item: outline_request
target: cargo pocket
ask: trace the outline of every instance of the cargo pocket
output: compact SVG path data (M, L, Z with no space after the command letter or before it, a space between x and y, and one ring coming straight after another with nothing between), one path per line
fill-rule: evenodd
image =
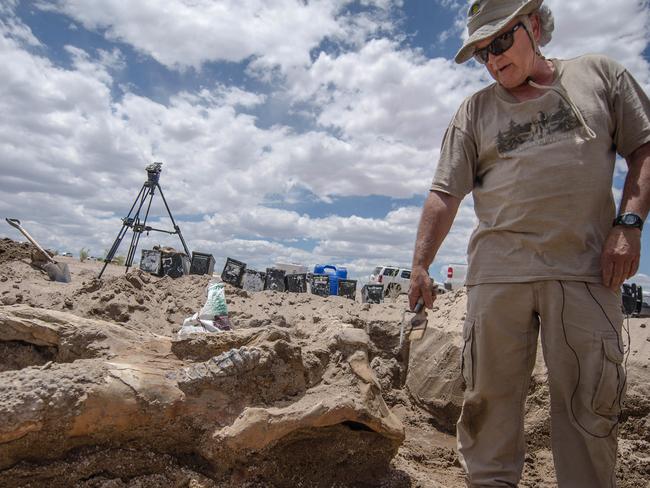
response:
M619 348L618 338L602 338L602 369L599 382L594 396L592 406L595 413L605 416L612 416L620 414L620 404L624 395L624 391L626 386L626 378L624 369L622 365L623 359L623 353Z
M474 328L475 320L466 320L463 327L463 340L464 342L462 352L461 370L466 387L466 389L471 390L474 388Z

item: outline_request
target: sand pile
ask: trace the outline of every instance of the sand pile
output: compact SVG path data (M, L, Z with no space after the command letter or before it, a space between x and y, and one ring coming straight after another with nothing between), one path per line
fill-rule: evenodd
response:
M17 243L8 238L2 238L0 241L0 264L21 259L29 259L33 248L34 247L27 243Z
M23 260L5 260L0 271L0 486L123 487L303 486L460 488L464 485L454 449L453 427L459 412L463 385L458 362L466 300L463 292L439 296L424 340L399 349L399 325L406 298L379 305L362 304L343 298L272 292L251 293L225 286L233 332L176 338L183 319L202 308L209 277L159 278L134 270L125 275L123 267L109 265L101 281L95 279L101 264L58 258L71 267L71 284L53 283ZM621 487L646 487L650 468L650 397L647 367L650 362L650 340L641 320L632 320L633 348L629 359L630 385L621 425L621 459L618 475ZM536 368L528 401L526 421L529 450L522 487L554 486L549 444L548 399L542 362ZM4 239L1 256L19 255L23 246Z

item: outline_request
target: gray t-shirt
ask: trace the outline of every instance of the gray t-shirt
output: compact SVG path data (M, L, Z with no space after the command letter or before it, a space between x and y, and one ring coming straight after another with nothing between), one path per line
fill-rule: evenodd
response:
M493 84L466 99L454 117L444 137L438 166L431 188L461 198L472 191L478 224L472 235L468 248L469 267L466 284L524 282L553 279L599 282L601 278L600 254L615 215L612 183L616 152L625 158L650 139L650 101L640 86L621 65L604 56L588 55L570 60L552 60L555 66L554 90L546 90L536 99L519 102L498 84Z

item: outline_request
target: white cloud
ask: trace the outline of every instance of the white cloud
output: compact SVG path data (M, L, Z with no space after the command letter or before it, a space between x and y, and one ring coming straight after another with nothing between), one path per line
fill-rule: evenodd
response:
M252 93L233 86L228 87L224 85L218 85L215 92L222 100L223 105L232 106L239 106L249 108L251 108L264 103L267 97L264 95ZM207 90L203 90L201 94L207 97L211 96Z
M648 42L648 30L650 11L646 2L640 2L632 0L620 0L614 3L609 0L576 1L568 2L560 0L547 0L546 4L551 8L555 19L555 29L551 43L544 50L545 54L554 57L570 58L587 53L600 53L609 55L624 65L643 83L650 83L650 68L643 56L643 52Z
M124 56L120 50L115 47L110 51L99 49L98 52L99 60L98 58L98 63L104 67L109 70L121 70L125 69L127 65Z
M0 3L0 14L9 15L13 15L14 11L18 4L18 0L6 0L2 3Z
M104 85L109 86L112 84L112 77L108 72L107 68L119 66L120 60L118 52L109 53L105 51L100 51L100 62L93 61L87 52L79 48L72 46L65 46L65 50L69 53L72 59L74 68L78 73L85 75L89 78L95 79Z
M355 16L342 13L351 0L318 0L307 2L296 0L224 0L215 2L211 0L168 0L163 4L155 0L132 1L126 9L122 0L56 0L51 2L41 2L37 5L44 10L53 10L66 14L88 29L104 31L107 38L127 43L170 68L199 68L204 62L215 61L241 62L249 58L257 58L258 65L270 67L278 65L286 69L309 64L311 50L319 45L326 38L349 41L353 39L361 40L383 26L380 16L377 24L368 14ZM389 9L393 2L389 0L366 2L382 9Z
M437 3L444 7L448 8L452 10L457 10L463 8L463 10L467 10L465 9L464 8L464 3L460 2L457 0L436 0Z
M381 138L392 141L405 143L419 149L431 149L437 147L448 122L464 97L481 87L480 78L483 74L470 67L460 66L442 58L427 59L415 51L402 48L395 42L385 39L371 40L357 52L346 53L336 57L322 52L308 70L290 79L292 93L298 100L310 100L320 108L317 119L322 126L341 130L347 137L365 140Z
M11 38L32 47L42 46L40 42L33 34L30 28L23 23L17 20L13 15L14 10L17 4L17 0L12 0L4 5L0 4L0 15L4 15L4 18L0 17L0 30L9 38Z

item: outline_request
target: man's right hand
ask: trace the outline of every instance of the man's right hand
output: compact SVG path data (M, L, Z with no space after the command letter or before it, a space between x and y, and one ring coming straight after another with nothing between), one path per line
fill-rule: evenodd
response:
M422 267L416 267L411 270L410 286L408 294L410 310L414 310L419 298L422 297L426 308L431 309L436 298L436 292L433 286L433 282L429 276L428 270Z
M428 267L434 261L436 253L445 237L448 234L462 199L443 192L435 191L430 191L424 204L418 227L412 263L410 286L408 295L410 308L414 310L419 298L423 300L425 307L431 309L436 297L436 293L428 273Z

